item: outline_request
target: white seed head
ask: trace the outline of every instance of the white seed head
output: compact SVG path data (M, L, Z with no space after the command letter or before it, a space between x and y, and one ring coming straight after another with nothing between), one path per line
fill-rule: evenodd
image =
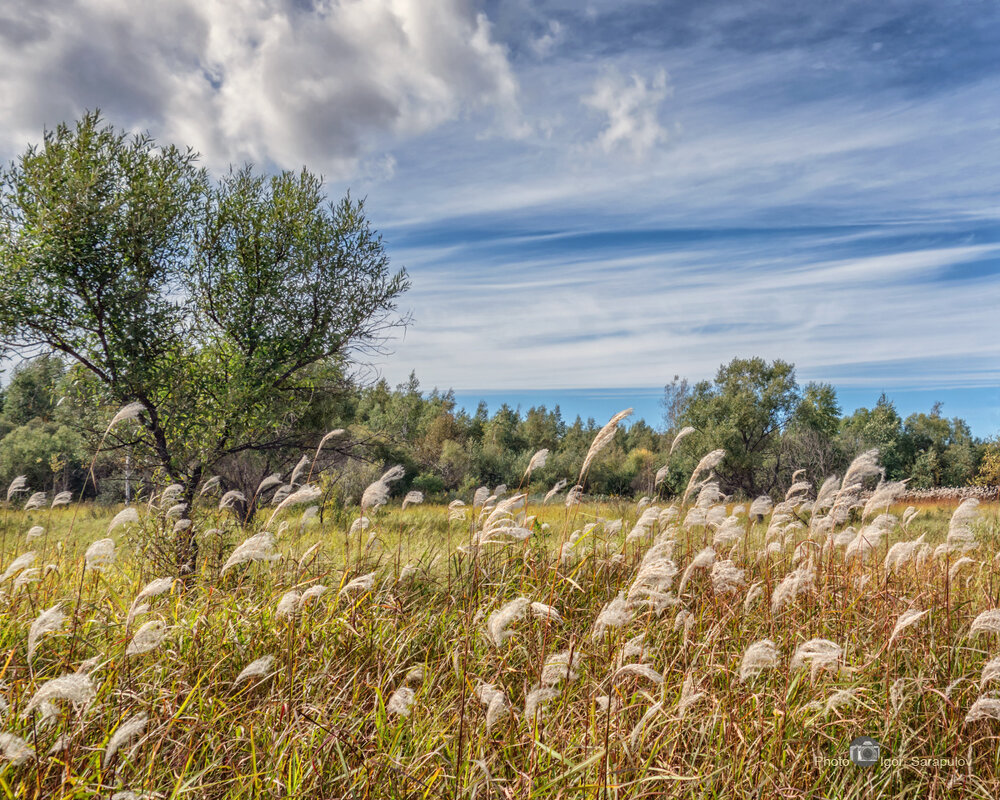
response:
M31 661L40 639L45 634L57 631L65 623L66 617L61 610L61 603L57 603L48 609L40 613L30 627L28 638L28 661Z
M130 742L144 731L148 723L148 716L144 711L133 716L118 726L108 743L102 762L102 767L105 769L119 749Z

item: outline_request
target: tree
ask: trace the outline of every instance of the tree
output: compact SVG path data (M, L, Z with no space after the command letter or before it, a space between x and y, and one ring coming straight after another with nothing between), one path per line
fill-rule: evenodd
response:
M21 352L59 351L89 373L97 397L118 406L137 401L143 408L135 444L143 455L181 486L187 503L206 474L228 458L285 445L297 422L314 410L316 396L341 378L346 361L360 349L377 346L388 327L403 322L395 314L395 301L408 286L405 271L391 272L382 242L365 217L363 204L348 197L331 204L323 193L321 180L307 171L265 177L244 166L214 183L197 165L194 151L158 145L147 135L130 135L103 124L96 112L75 123L45 133L42 145L29 147L3 175L0 218L0 345ZM198 550L192 533L177 541L177 567L184 572L193 571Z
M768 364L762 358L736 359L720 367L713 382L703 381L695 385L679 419L680 424L693 426L699 432L698 441L704 453L717 448L726 449L726 457L716 469L724 491L740 490L750 497L771 491L778 485L782 469L781 434L792 419L799 405L800 396L793 365L780 359Z

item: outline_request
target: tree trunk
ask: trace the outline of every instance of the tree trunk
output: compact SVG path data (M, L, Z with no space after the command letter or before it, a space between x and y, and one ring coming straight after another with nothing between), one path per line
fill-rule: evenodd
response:
M198 545L193 522L188 528L179 532L176 537L175 544L175 560L179 576L185 577L195 574L197 566L198 550ZM183 483L184 489L182 495L183 502L187 504L188 519L192 519L195 493L204 469L199 466L193 470Z

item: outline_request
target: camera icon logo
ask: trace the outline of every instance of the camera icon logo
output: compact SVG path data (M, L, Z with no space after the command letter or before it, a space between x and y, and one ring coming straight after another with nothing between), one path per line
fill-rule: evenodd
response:
M879 761L881 747L880 743L870 737L860 737L852 741L850 745L849 754L850 759L856 766L863 767L871 767Z

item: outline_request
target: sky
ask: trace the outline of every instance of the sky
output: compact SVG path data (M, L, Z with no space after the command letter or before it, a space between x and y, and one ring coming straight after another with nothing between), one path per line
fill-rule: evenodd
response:
M395 384L414 370L424 387L454 388L463 404L508 397L526 407L539 400L599 418L632 404L656 421L658 395L674 375L705 379L731 358L755 355L794 362L799 379L833 382L847 412L888 392L904 415L943 399L945 415L965 417L979 436L1000 434L1000 6L991 0L895 0L806 4L761 0L722 2L387 0L190 0L145 5L120 0L13 0L0 7L0 152L6 162L46 129L98 107L113 124L197 149L213 172L247 160L267 171L307 167L326 176L329 194L362 197L395 265L407 268L413 285L399 304L413 322L373 369Z

